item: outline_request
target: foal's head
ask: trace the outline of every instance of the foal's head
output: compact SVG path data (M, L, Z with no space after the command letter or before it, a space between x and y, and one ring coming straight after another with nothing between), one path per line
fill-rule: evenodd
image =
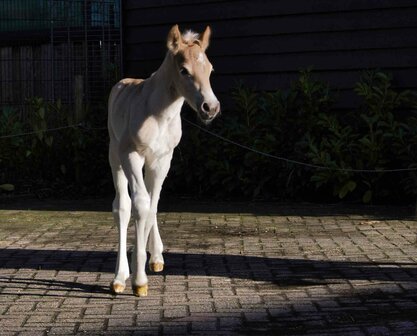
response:
M168 35L167 44L169 52L173 55L174 63L174 68L173 72L175 86L178 93L184 97L187 102L198 114L201 120L207 124L214 119L216 115L220 112L220 104L213 92L210 83L210 77L213 67L209 61L205 53L208 46L211 32L209 27L200 35L191 31L181 34L177 25L173 26Z

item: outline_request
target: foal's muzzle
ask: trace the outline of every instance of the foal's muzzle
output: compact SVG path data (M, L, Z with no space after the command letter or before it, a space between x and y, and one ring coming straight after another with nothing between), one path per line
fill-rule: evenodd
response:
M199 110L199 114L202 121L206 123L208 123L212 121L217 115L220 111L221 110L220 106L220 102L216 100L217 101L211 102L204 101L201 105Z

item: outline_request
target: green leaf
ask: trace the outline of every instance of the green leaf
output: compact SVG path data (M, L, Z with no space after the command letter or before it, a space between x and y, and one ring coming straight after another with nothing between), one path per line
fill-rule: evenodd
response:
M1 185L0 186L0 190L1 190L5 191L10 192L15 190L15 186L11 184L3 184Z
M41 107L38 112L39 112L39 115L41 119L44 119L45 117L45 108L43 107Z
M51 147L52 146L53 138L52 136L48 136L50 137L46 137L45 140L46 143L48 147Z
M63 164L61 164L60 169L62 174L65 175L67 171L66 166Z
M372 200L372 196L373 196L372 190L367 190L364 194L362 198L363 203L368 203Z
M340 189L338 195L340 199L343 199L348 193L353 191L355 190L357 185L355 181L350 180Z

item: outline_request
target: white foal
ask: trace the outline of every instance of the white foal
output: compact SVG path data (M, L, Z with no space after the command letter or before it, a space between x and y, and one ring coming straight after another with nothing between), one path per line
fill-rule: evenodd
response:
M131 209L135 223L136 237L131 266L132 276L132 286L135 296L147 296L148 282L145 270L147 256L146 251L147 243L150 254L149 268L156 273L162 271L164 266L163 247L157 224L157 206L163 182L169 170L174 148L178 145L182 134L180 112L185 100L197 112L201 120L207 124L220 112L220 104L212 90L209 79L213 68L205 53L209 43L210 33L209 27L200 35L190 31L182 35L177 25L170 30L167 41L168 52L160 68L147 80L133 79L123 79L113 87L109 99L108 126L110 138L109 159L116 193L113 205L113 214L119 230L119 246L115 277L111 285L112 292L123 293L130 274L126 247L127 229L131 214ZM128 190L128 185L131 193L131 199Z

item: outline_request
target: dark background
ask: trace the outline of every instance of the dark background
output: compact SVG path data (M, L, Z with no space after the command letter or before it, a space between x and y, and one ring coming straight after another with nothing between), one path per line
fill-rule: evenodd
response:
M417 2L413 0L355 0L345 1L323 0L317 1L305 0L283 1L198 1L184 0L146 1L124 0L123 7L124 75L128 77L147 77L158 68L165 55L165 39L170 27L178 23L181 29L191 29L201 32L207 24L213 28L212 44L207 53L215 68L213 79L213 90L227 100L226 93L241 79L246 85L253 86L260 90L288 89L291 81L295 79L299 70L312 67L317 77L339 91L340 98L337 103L340 108L354 107L359 102L351 90L361 71L368 68L380 68L393 74L397 88L417 87Z

